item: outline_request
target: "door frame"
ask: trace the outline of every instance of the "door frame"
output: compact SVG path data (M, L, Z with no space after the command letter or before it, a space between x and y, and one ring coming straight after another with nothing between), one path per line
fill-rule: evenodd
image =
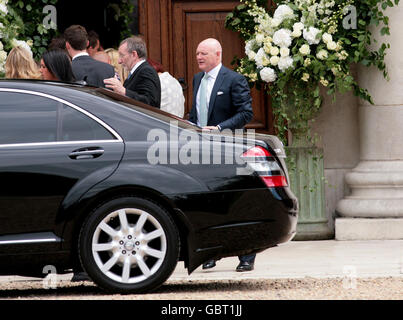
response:
M138 0L139 14L139 32L144 38L147 45L148 58L161 62L165 69L174 76L174 61L175 57L173 53L174 44L173 41L173 7L172 0ZM260 92L254 97L259 99L263 108L264 116L263 123L252 122L245 128L254 128L256 132L270 134L275 134L274 119L271 104L271 99L269 95L264 92ZM215 6L220 9L219 2L215 1ZM187 85L189 86L192 79L187 79ZM268 0L268 4L272 6L272 1ZM210 0L204 0L204 2L214 2ZM187 0L181 0L183 3Z

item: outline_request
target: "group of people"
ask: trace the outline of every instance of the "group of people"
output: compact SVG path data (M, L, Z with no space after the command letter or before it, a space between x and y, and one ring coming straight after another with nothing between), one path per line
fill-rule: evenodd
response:
M62 37L53 39L50 45L49 51L45 52L42 57L39 70L32 57L24 48L16 47L10 53L6 62L6 78L28 78L65 81L69 82L81 81L94 86L106 88L154 107L159 108L180 117L184 116L184 99L182 87L176 79L163 69L162 65L157 62L148 59L146 45L143 39L138 36L129 37L121 42L117 51L113 49L103 49L96 34L92 32L88 33L84 27L79 25L73 25L66 29ZM249 86L244 76L229 69L222 65L222 47L218 40L210 38L199 43L196 52L196 58L200 72L193 77L193 93L192 106L189 116L189 121L207 130L242 129L253 117L251 94ZM254 269L255 254L239 256L240 261L236 271L250 271ZM203 269L209 269L216 265L215 259L203 263Z

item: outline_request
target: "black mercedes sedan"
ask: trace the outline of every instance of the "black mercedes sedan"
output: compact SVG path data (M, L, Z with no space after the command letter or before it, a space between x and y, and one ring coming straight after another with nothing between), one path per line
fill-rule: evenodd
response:
M258 252L290 240L295 236L298 212L298 201L289 188L284 149L280 141L274 136L241 132L219 132L205 131L190 123L162 111L104 89L65 83L22 80L0 80L0 275L46 276L45 267L52 266L58 274L85 271L98 286L110 292L139 293L153 290L169 278L179 261L183 261L190 274L206 260Z

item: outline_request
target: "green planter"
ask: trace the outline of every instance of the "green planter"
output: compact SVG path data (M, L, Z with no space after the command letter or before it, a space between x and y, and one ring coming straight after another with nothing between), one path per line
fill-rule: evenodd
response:
M325 209L324 171L323 158L323 150L315 147L295 147L291 146L287 147L288 167L289 172L291 189L298 199L300 208L297 229L297 233L293 240L322 240L334 238L334 232L328 227L328 220Z

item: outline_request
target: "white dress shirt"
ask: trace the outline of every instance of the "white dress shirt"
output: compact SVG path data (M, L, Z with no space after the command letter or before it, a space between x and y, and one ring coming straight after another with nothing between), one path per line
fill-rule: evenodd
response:
M207 73L209 77L207 81L207 105L209 105L211 93L215 83L216 79L221 68L222 64L221 63ZM200 99L200 85L197 94L196 99L197 121L197 125L200 126L200 113L199 109Z
M86 52L82 52L77 54L72 58L72 61L77 58L81 56L88 56L90 55Z

